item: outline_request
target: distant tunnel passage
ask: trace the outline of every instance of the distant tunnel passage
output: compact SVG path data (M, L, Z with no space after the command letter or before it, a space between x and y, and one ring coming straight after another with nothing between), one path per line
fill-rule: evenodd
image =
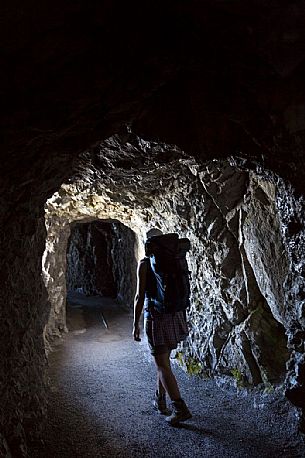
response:
M112 255L112 242L113 232L111 224L102 222L93 222L91 223L79 223L71 226L71 233L68 244L67 255L67 293L74 292L81 292L88 296L93 295L99 295L112 297L116 297L117 291L116 282L114 276L114 269Z
M51 216L48 220L48 232L46 248L43 258L43 275L50 302L50 311L44 334L47 346L67 331L66 304L73 299L68 294L81 293L85 296L98 296L115 298L122 307L129 310L132 308L136 287L136 274L138 258L138 240L135 232L117 219L101 218L88 218L88 215L79 215L69 223L66 218L55 218Z
M132 230L128 228L119 222L107 222L98 220L90 223L75 223L71 225L71 234L68 242L67 255L67 293L72 292L80 292L88 296L93 295L98 295L118 298L119 302L126 307L131 307L135 292L136 284L136 274L137 262L135 258L135 235Z

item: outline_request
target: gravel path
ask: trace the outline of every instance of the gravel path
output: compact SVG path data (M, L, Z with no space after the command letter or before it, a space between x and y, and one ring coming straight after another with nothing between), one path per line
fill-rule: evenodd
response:
M257 393L238 392L233 388L222 389L213 381L190 377L175 365L174 369L184 397L193 413L193 418L179 427L174 428L166 424L162 416L152 410L151 398L155 387L155 370L144 341L136 344L131 338L131 317L124 313L110 300L94 298L86 304L79 298L70 309L68 325L71 331L50 356L50 370L51 388L49 398L48 421L45 434L44 444L30 450L30 458L101 457L253 457L305 457L305 444L296 432L295 410L278 394L264 395ZM110 326L107 330L103 323L101 312Z

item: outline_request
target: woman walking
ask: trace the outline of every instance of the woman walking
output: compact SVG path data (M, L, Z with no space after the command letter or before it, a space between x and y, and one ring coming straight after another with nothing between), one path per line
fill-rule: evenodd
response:
M153 299L150 284L153 279L154 274L150 266L150 258L146 256L139 262L137 277L137 290L135 298L134 309L133 337L135 341L140 341L140 330L139 323L143 308L144 307L145 330L147 337L150 350L155 362L157 371L157 387L153 403L157 411L162 414L166 415L166 421L173 425L191 418L191 414L186 404L181 396L177 381L171 367L170 360L170 354L173 349L177 348L178 343L186 338L188 333L187 325L185 317L185 311L181 310L174 313L161 313L155 308L151 306ZM147 234L147 238L163 235L161 231L157 229L152 229ZM166 393L171 400L172 412L170 415L166 404Z

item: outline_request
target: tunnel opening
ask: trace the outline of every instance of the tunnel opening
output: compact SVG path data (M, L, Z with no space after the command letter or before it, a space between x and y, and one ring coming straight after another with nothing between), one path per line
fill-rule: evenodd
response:
M135 272L136 264L143 255L143 244L146 232L154 226L165 232L177 232L180 236L189 238L192 247L188 258L192 284L191 306L188 311L189 337L175 352L176 361L188 374L214 379L219 386L233 387L238 390L258 388L261 392L280 393L287 376L287 364L292 355L289 345L289 321L287 315L287 297L290 256L287 241L289 237L286 211L290 197L289 191L279 178L237 164L232 159L201 162L172 145L145 141L131 133L127 139L116 135L107 139L95 149L83 154L73 176L45 203L47 238L44 270L53 278L47 285L51 302L51 317L45 329L48 342L65 331L67 324L64 307L67 292L80 290L85 294L105 294L104 285L97 285L94 270L97 264L95 245L103 246L103 263L112 273L112 286L118 300L131 308L134 291L126 272ZM85 312L86 320L77 328L71 326L71 332L81 333L95 323ZM58 267L62 261L62 271L68 275L58 275ZM82 257L85 267L79 269L77 264ZM134 268L130 268L130 258L134 255ZM50 266L57 266L57 272L50 272Z
M23 454L28 431L34 430L44 416L45 396L45 342L50 314L55 316L54 336L64 333L65 321L60 319L67 292L46 262L41 277L41 258L46 237L43 212L44 203L68 178L81 153L89 148L102 150L102 154L89 150L79 161L84 164L83 185L70 183L84 199L86 211L96 218L116 218L137 230L142 241L142 227L160 223L165 230L178 230L192 239L193 304L190 314L192 324L191 339L183 354L189 353L189 371L234 371L238 379L256 371L248 369L254 359L264 380L263 341L248 329L264 327L258 318L270 312L277 323L284 327L290 360L286 372L286 395L305 413L305 289L304 112L304 10L302 2L258 2L208 2L178 3L168 8L161 2L151 2L149 9L127 4L118 11L114 2L97 2L87 8L82 2L57 6L51 2L33 9L22 3L5 9L2 31L6 50L3 55L3 145L1 209L2 269L1 343L2 353L1 384L3 388L0 441L0 451ZM252 195L260 211L246 207L252 200L242 199L244 207L227 212L226 205L219 205L218 196L224 196L217 181L219 169L212 159L224 159L233 154L238 168L261 179ZM62 205L47 228L47 245L44 258L64 267L65 249L56 259L50 255L52 244L60 243L71 221ZM82 204L66 190L62 191L72 214ZM153 144L152 138L178 145L197 159L184 155L176 148ZM129 147L114 139L100 145L101 140L121 131ZM137 144L124 129L126 124L143 138ZM206 166L212 171L211 180L207 180ZM85 183L96 189L86 193ZM276 339L265 344L274 349ZM247 364L242 357L251 351ZM161 189L169 199L160 198Z
M67 242L66 292L66 323L68 331L78 332L85 332L80 325L84 320L85 316L94 323L94 314L99 316L99 320L105 328L109 329L108 317L109 307L114 307L117 311L117 304L121 307L123 313L132 309L136 286L136 271L137 267L136 250L136 236L133 231L118 221L93 220L89 221L73 222L70 226L70 235Z
M98 295L115 298L123 307L129 310L132 306L136 288L136 276L138 253L136 234L130 228L118 221L95 220L91 222L76 222L71 224L70 228L71 232L68 241L67 248L66 293L78 292L88 296Z
M78 292L88 296L93 296L98 295L102 296L117 297L117 287L114 275L114 268L112 256L112 238L113 236L111 223L97 222L90 223L82 223L71 224L71 233L68 241L67 254L67 275L66 279L67 285L67 296Z
M44 334L47 352L51 351L53 343L68 331L67 321L69 321L69 306L85 303L87 298L97 298L93 302L98 303L98 298L106 297L114 300L123 310L128 311L132 310L136 286L136 273L139 256L139 250L137 234L129 227L114 218L96 218L86 215L86 206L84 214L81 210L76 217L68 212L64 217L47 216L46 222L48 229L46 248L43 258L43 272L45 284L47 288L51 307Z
M135 288L136 261L129 268L132 252L138 252L134 258L138 261L143 253L143 243L146 231L155 225L165 232L177 232L191 241L189 260L192 287L191 306L188 315L190 326L189 339L178 349L177 358L186 371L208 376L227 377L240 386L265 386L282 384L285 378L287 362L290 356L285 325L285 281L290 267L282 229L282 215L280 211L277 184L268 177L237 165L227 160L201 163L174 146L146 141L130 133L127 139L117 135L109 138L94 150L83 154L73 176L47 203L46 212L48 232L56 241L61 259L61 246L67 246L68 235L71 231L68 247L67 287L60 279L52 281L50 295L56 295L57 318L49 327L48 335L66 327L65 318L57 308L67 290L81 288L85 294L103 294L101 284L97 288L94 270L96 266L94 236L99 241L100 249L104 243L104 259L108 258L107 270L112 273L112 290L116 289L117 299L131 309ZM80 271L75 268L81 256L84 263ZM54 246L51 242L49 253L52 259L54 253ZM86 245L90 246L90 257L86 256ZM131 238L132 230L136 235L135 242ZM76 245L82 245L82 255ZM49 265L61 264L53 260ZM128 277L128 272L133 272L133 278Z
M129 246L137 261L142 258L145 233L152 227L158 227L164 232L176 232L192 241L189 261L192 283L191 309L187 312L190 326L189 338L176 352L177 361L188 373L224 380L229 379L237 388L258 386L263 389L283 386L283 382L294 389L299 376L294 349L295 322L302 319L299 299L294 302L296 282L301 288L297 271L290 268L298 255L299 225L290 223L301 218L301 203L294 198L290 187L277 176L240 164L235 159L203 161L186 154L176 146L147 141L129 132L128 137L112 136L93 149L82 154L72 175L45 203L46 244L42 262L42 271L49 302L43 337L44 349L49 353L58 338L67 332L66 305L67 288L89 288L90 281L80 286L66 280L68 243L71 230L79 224L111 224L113 235L112 241L117 240L117 253L123 254L119 241L125 228L135 239ZM120 264L114 261L113 266L117 297L121 302L131 304L132 298L130 283L121 272ZM293 391L293 400L301 408L302 398ZM286 365L290 357L288 380ZM298 364L302 364L302 359L297 355ZM127 291L131 299L126 301ZM89 237L87 228L84 237Z

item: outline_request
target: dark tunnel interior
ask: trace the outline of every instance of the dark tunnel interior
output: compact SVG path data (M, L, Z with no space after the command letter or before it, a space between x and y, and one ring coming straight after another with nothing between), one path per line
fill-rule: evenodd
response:
M132 305L136 287L136 278L137 262L135 256L135 248L136 240L133 231L119 222L113 222L96 221L88 223L77 223L71 224L71 233L68 240L67 251L67 269L66 273L67 293L78 292L87 296L96 296L96 295L116 298L125 308L130 309Z
M222 389L230 382L247 392L280 390L282 399L288 399L287 418L296 430L305 433L305 88L305 1L255 0L162 1L158 0L122 2L109 1L41 2L16 0L0 7L2 51L0 57L1 129L0 232L1 243L0 376L1 396L0 419L0 457L28 457L31 443L43 440L43 425L48 421L47 402L50 389L48 358L56 358L56 347L67 342L66 299L69 292L82 291L84 295L114 298L131 315L135 290L137 262L142 258L146 230L154 227L189 238L191 245L188 259L191 278L191 306L188 312L189 337L179 352L179 363L187 373L215 381Z
M74 292L79 292L89 296L92 295L99 295L103 296L116 297L117 291L116 279L114 277L114 269L111 251L112 251L112 228L110 223L94 222L96 223L87 223L75 225L71 228L71 234L68 241L67 258L67 293Z

